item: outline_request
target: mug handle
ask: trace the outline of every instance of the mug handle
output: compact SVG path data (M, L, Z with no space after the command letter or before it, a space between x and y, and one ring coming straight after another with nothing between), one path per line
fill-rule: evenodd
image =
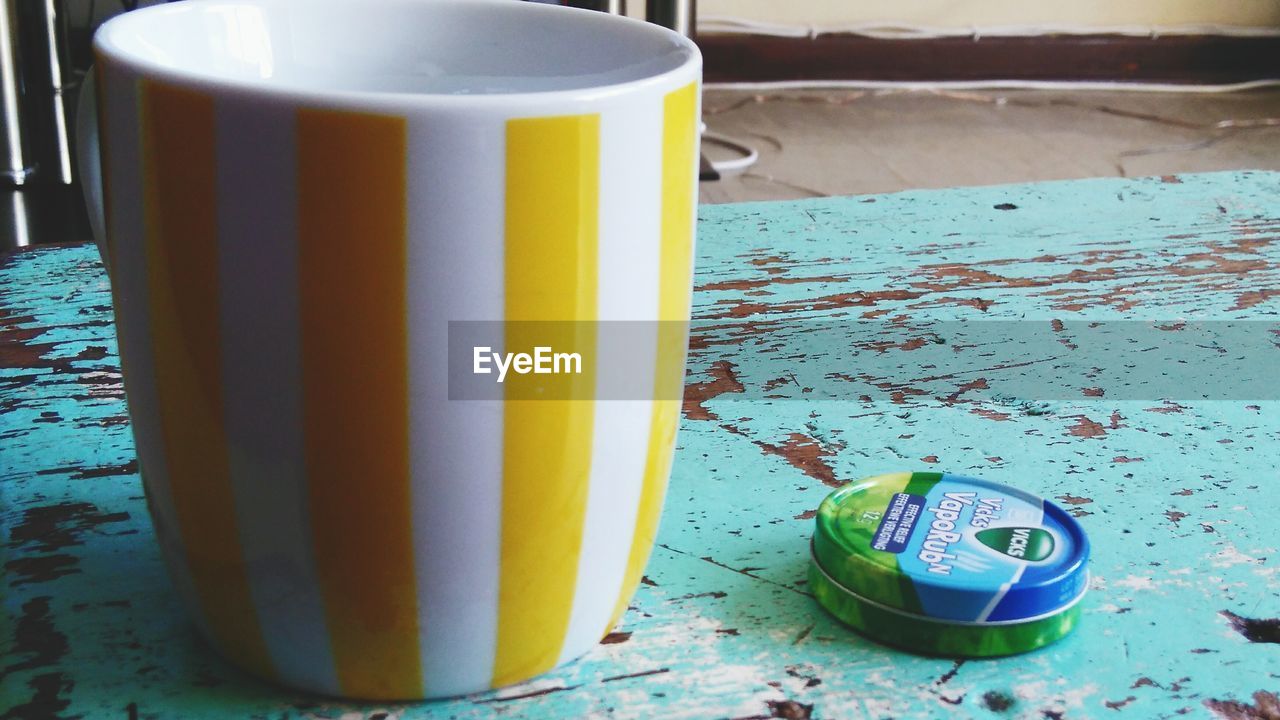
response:
M95 72L92 66L84 77L79 91L76 116L76 154L77 168L93 238L97 246L104 265L110 271L108 254L105 243L106 227L103 191Z

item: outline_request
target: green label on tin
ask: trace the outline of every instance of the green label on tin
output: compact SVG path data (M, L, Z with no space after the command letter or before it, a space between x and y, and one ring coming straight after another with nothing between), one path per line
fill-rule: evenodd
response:
M976 539L986 546L1010 557L1026 561L1035 562L1041 561L1051 556L1055 545L1053 535L1047 531L1040 528L1026 527L1000 527L982 530L976 533Z

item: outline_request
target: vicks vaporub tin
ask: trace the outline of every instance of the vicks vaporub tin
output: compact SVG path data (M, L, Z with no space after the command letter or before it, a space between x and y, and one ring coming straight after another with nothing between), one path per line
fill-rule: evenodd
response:
M819 507L813 539L810 583L818 602L835 616L872 639L915 652L934 655L980 657L1020 653L1048 645L1069 633L1080 620L1080 601L1087 588L1089 544L1081 526L1058 505L1017 489L985 480L940 473L905 472L866 478L834 491Z

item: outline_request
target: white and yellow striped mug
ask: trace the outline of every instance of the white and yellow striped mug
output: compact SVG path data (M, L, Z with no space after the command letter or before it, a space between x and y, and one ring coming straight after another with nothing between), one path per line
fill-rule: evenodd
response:
M196 625L223 655L259 675L314 692L358 698L403 699L462 694L519 682L584 654L618 621L638 583L655 534L673 449L685 352L684 337L655 339L647 349L650 396L631 400L450 401L445 348L450 321L680 321L689 316L701 59L693 43L663 28L605 14L503 0L227 0L164 5L125 14L105 24L95 37L96 72L80 122L81 162L98 240L110 273L127 397L150 512L174 583Z

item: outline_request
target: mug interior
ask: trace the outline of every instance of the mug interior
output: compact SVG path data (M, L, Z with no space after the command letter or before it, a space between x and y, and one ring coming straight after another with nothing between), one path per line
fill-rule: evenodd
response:
M311 92L363 92L449 95L526 93L590 89L639 81L680 68L698 52L688 40L657 26L605 14L508 0L218 0L164 5L124 14L103 26L96 39L100 50L120 59L180 75Z

